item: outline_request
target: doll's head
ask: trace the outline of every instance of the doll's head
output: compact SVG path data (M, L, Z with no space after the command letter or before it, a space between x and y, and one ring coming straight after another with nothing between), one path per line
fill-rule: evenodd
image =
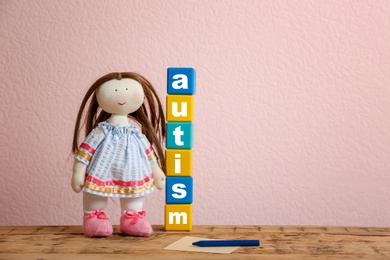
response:
M161 168L165 171L165 162L162 144L165 138L165 118L161 103L151 83L145 78L137 73L130 72L110 73L98 79L89 89L85 95L79 110L75 127L74 132L72 151L75 153L78 148L79 133L85 123L85 135L88 135L100 122L105 121L113 114L122 115L127 115L140 124L143 132L151 144L155 147ZM88 101L89 105L87 110L84 114Z
M132 113L138 110L143 104L145 95L144 94L143 88L139 82L133 79L129 78L122 78L121 80L113 79L106 82L96 89L96 97L100 108L104 111L110 114L121 115L127 115Z

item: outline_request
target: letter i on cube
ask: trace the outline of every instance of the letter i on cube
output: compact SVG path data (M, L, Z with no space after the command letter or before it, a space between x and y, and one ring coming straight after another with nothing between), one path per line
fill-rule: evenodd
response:
M166 167L167 171L166 192L165 221L165 230L185 231L192 230L192 212L193 190L192 165L193 132L194 106L195 80L196 74L194 68L168 68L167 73L168 80L166 105L167 115L166 152Z

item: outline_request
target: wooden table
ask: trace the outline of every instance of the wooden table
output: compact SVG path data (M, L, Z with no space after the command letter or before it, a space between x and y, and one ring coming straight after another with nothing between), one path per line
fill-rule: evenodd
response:
M109 259L204 259L266 259L270 260L279 259L376 259L390 259L390 228L336 227L285 227L251 226L195 226L191 232L164 232L162 226L154 226L154 234L148 238L123 236L119 234L118 227L114 227L114 235L107 238L88 238L83 235L81 226L42 226L40 227L0 227L0 259ZM207 238L236 239L261 239L261 247L242 247L228 255L164 250L163 248L185 236L195 236Z

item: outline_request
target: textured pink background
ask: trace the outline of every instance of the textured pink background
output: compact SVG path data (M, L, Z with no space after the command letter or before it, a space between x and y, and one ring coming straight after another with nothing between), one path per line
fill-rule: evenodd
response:
M1 210L0 225L56 225L81 224L81 194L72 193L70 183L72 158L70 154L72 133L78 107L86 90L97 77L112 71L137 71L149 78L164 101L166 93L166 67L189 66L197 69L197 93L195 97L194 198L194 224L327 225L390 226L390 1L378 1L292 1L180 0L124 1L58 1L0 0L1 47L0 76L1 85L0 146L1 169L0 196ZM146 209L152 224L163 224L164 192L156 192L146 199ZM119 202L113 199L107 210L114 224L119 222Z

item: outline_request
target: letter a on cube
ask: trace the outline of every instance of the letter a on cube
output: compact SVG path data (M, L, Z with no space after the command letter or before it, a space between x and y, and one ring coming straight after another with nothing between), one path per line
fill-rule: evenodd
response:
M167 75L168 73L168 85L167 92L168 94L191 95L195 94L195 80L196 74L194 69L192 68L168 68Z
M170 231L188 231L192 230L192 205L190 204L166 204L165 207L165 230Z

